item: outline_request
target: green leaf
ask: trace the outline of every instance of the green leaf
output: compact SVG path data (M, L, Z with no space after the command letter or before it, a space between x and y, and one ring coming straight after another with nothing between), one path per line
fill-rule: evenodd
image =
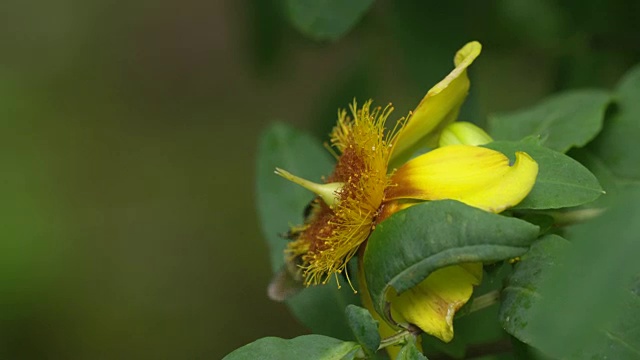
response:
M532 245L530 249L515 266L515 270L508 280L502 292L503 296L499 316L500 321L505 330L523 342L530 343L531 339L527 326L530 320L530 310L532 303L540 297L538 289L542 278L547 269L555 265L558 252L567 250L570 244L566 239L556 235L547 235Z
M378 330L378 323L372 316L369 311L364 308L353 305L348 305L346 308L346 315L351 329L357 340L362 346L368 356L373 357L379 347L381 339Z
M607 164L599 158L596 153L592 150L590 146L578 149L573 149L567 154L578 161L593 173L596 177L606 193L595 201L587 205L589 208L606 208L612 205L612 202L616 197L619 192L620 183L620 179L613 174Z
M590 222L570 228L568 232L571 243L556 236L548 236L533 246L530 252L522 258L505 292L501 318L505 329L521 340L556 358L578 359L593 358L627 359L640 357L640 267L637 258L640 248L637 235L640 231L640 190L636 188L623 192L619 202L598 218Z
M286 3L290 18L293 24L300 32L313 39L318 40L336 40L344 35L355 26L372 4L374 0L352 0L348 1L332 0L287 0Z
M511 113L494 115L489 118L490 132L495 139L502 140L520 140L528 136L539 136L545 139L544 145L550 148L563 153L574 147L582 147L590 141L601 131L606 109L612 100L609 92L602 90L575 90L556 95L531 108Z
M343 339L353 339L353 335L350 330L348 321L345 314L345 308L350 304L360 304L360 299L350 288L346 287L338 288L336 284L330 283L323 285L317 285L306 288L286 301L288 306L297 319L299 320L313 332L324 335L331 336Z
M640 180L640 154L637 150L638 141L640 134L640 64L629 71L621 80L615 92L615 96L617 107L615 112L610 118L606 119L603 131L590 146L600 159L606 163L614 174L620 177L632 180Z
M396 360L428 360L419 350L416 345L416 340L410 338L397 354Z
M535 185L529 195L520 203L513 209L550 209L576 206L591 202L603 194L603 190L594 175L582 165L568 156L547 148L526 141L518 142L497 141L484 146L502 152L514 162L516 151L523 151L530 155L539 165L539 170Z
M527 222L483 211L452 200L426 202L396 213L376 227L368 242L363 259L363 264L367 282L375 308L380 314L384 314L387 293L392 286L397 293L401 293L416 285L427 277L434 270L450 265L469 262L485 262L502 260L522 255L538 234L538 227Z
M359 349L359 345L352 342L348 342L320 335L307 335L289 339L284 339L273 337L269 337L263 338L237 349L223 358L223 360L298 360L302 359L317 360L345 360L354 359Z
M275 167L281 167L295 174L314 181L320 181L322 175L328 174L332 168L332 162L326 151L316 139L283 124L275 124L264 133L259 148L257 171L257 205L264 235L269 246L272 268L275 274L284 266L284 249L288 241L278 234L286 233L290 224L299 224L303 222L303 209L314 196L308 191L273 174ZM339 289L333 284L306 288L296 295L287 300L287 305L296 317L306 326L316 333L347 339L352 338L344 312L345 307L349 304L359 304L359 298L349 289Z

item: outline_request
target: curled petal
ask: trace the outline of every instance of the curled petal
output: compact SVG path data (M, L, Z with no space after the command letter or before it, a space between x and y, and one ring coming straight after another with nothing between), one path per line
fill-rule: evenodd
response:
M408 323L416 325L425 332L436 337L445 342L451 341L454 335L453 326L453 318L457 310L461 308L471 297L474 286L480 284L482 277L482 263L469 263L450 266L435 271L415 287L399 295L392 294L389 299L391 303L392 315L395 321Z
M395 172L392 178L392 185L387 189L386 200L405 199L432 200L453 199L484 210L498 213L517 204L527 196L533 187L538 171L538 164L525 152L516 152L516 160L513 165L509 165L509 159L503 154L495 150L467 145L452 145L437 149L412 159Z
M407 123L398 135L391 159L393 165L397 165L407 159L421 146L436 146L439 133L445 126L456 120L461 106L467 96L470 85L466 70L481 52L481 46L479 42L474 41L467 44L457 52L454 58L455 69L441 81L429 90L413 112Z
M362 305L369 311L372 316L378 323L378 331L382 339L390 337L396 334L399 330L393 327L378 314L374 308L372 300L368 290L363 268L360 263L358 267L358 279L360 290ZM396 359L401 347L399 346L388 346L386 349L390 359ZM417 347L422 351L421 341L419 337L418 340Z

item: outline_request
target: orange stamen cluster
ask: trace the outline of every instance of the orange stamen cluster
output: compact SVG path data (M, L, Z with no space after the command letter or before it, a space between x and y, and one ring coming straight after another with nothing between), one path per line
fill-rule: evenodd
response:
M392 149L400 122L394 130L385 134L385 121L394 108L390 107L370 109L371 101L367 101L361 109L357 109L355 102L350 107L353 118L348 116L346 110L338 111L339 120L331 135L331 145L339 154L334 172L326 179L326 183L341 183L345 184L336 192L339 201L331 207L321 201L316 200L313 216L308 219L296 240L290 243L287 252L290 261L301 258L302 275L306 285L326 283L331 275L336 275L345 270L348 262L355 254L362 243L368 238L378 211L384 199L384 190L389 184L387 168Z

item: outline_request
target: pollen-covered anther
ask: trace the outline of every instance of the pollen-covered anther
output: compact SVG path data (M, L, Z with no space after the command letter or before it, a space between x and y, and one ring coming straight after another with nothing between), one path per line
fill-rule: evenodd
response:
M326 178L327 184L315 184L299 178L279 169L278 174L318 194L326 204L320 204L316 218L309 222L307 227L299 236L299 241L307 245L303 247L289 243L288 254L303 255L301 267L304 271L304 281L306 285L326 283L332 275L339 281L337 274L344 273L350 283L346 265L370 234L375 217L384 197L384 190L390 181L386 173L391 151L389 146L395 142L397 126L392 132L386 132L385 122L392 110L392 106L371 108L371 102L367 102L359 109L355 103L350 107L350 115L344 109L338 112L339 120L331 135L332 154L338 159L334 172ZM308 250L304 253L291 250L297 247Z

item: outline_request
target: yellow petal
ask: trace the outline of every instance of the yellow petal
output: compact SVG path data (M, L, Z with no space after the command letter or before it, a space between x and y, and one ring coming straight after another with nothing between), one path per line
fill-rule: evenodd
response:
M406 161L419 147L426 146L436 147L439 133L445 126L456 120L461 106L467 96L470 85L466 70L481 52L481 44L475 41L467 44L457 52L454 58L455 69L441 81L429 90L413 112L407 123L398 135L391 159L392 167Z
M439 138L439 147L460 144L477 146L486 144L492 142L493 140L484 130L477 126L468 122L457 121L450 124L444 128Z
M503 153L485 148L466 145L451 145L434 150L413 159L396 171L392 177L392 185L386 190L386 200L403 199L435 200L450 199L457 200L474 207L497 213L517 204L527 196L533 187L538 171L538 164L525 152L516 152L516 161L511 167L508 159Z
M373 306L373 303L368 290L366 280L364 274L363 267L359 263L358 272L358 280L360 288L361 300L364 307L370 312L372 316L378 323L378 330L382 340L396 334L401 329L395 329L384 320L376 311ZM396 359L401 347L398 345L391 345L386 348L386 350L389 355L390 359ZM418 337L416 345L422 353L421 338Z
M474 285L478 285L482 278L482 263L470 263L450 266L436 270L415 287L399 295L393 294L388 299L391 303L392 315L396 321L409 323L419 326L424 332L436 337L445 342L451 341L454 335L453 324L454 313L468 301L472 294Z

